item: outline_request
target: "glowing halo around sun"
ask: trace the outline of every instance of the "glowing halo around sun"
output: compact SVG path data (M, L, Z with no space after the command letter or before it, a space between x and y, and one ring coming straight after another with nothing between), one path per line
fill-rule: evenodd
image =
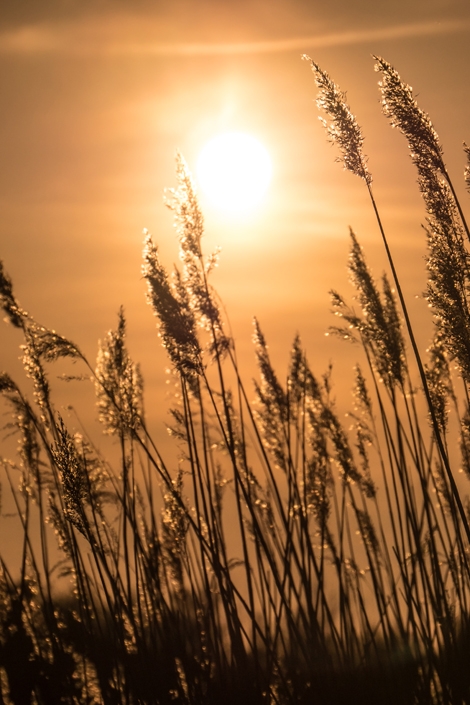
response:
M197 165L197 177L202 190L213 207L217 209L233 215L242 215L253 210L262 200L268 188L272 175L272 164L269 154L261 142L251 135L239 132L226 132L218 135L209 141L201 151Z

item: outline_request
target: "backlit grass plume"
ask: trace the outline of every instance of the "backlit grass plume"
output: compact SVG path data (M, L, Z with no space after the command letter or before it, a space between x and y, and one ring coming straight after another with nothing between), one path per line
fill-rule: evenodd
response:
M148 283L148 299L158 319L161 339L164 346L177 369L184 374L190 376L202 372L201 350L196 329L195 317L189 303L189 298L184 288L179 286L179 275L176 276L176 282L172 286L165 270L160 262L157 249L154 244L150 235L145 238L143 274Z
M305 54L302 58L310 62L312 70L315 76L315 82L319 89L317 104L319 108L327 113L330 119L330 123L322 119L324 125L331 143L339 146L342 156L341 160L345 169L365 180L368 185L373 181L367 166L367 160L363 152L363 137L361 129L357 122L346 101L346 96L332 80L327 73L320 68L318 64Z
M118 326L116 331L109 331L104 342L100 343L95 372L95 387L98 401L99 417L107 433L114 434L120 431L127 432L138 427L142 417L142 402L143 386L139 366L133 363L130 358L125 344L126 330L126 323L122 307L118 316Z
M205 259L201 249L201 242L204 232L203 219L192 178L182 154L176 153L176 166L178 185L177 189L170 189L166 204L174 213L174 223L180 247L180 259L183 265L182 275L176 272L176 283L181 293L183 292L194 315L196 323L210 333L211 342L210 347L212 353L217 356L225 352L229 346L229 340L224 334L221 314L208 282L209 273L217 263L217 252Z
M387 61L375 55L376 63L375 69L383 75L379 84L381 91L383 112L390 120L392 127L400 129L407 138L412 159L419 169L431 166L445 174L445 166L443 160L443 153L438 136L428 115L421 110L414 99L411 87L402 82L398 73Z
M467 189L470 193L470 149L466 144L464 141L464 151L466 155L467 159L467 164L464 171L464 178L466 185Z

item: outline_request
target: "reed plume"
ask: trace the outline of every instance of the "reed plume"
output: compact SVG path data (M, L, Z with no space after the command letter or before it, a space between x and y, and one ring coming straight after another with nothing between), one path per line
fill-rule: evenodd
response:
M363 179L369 186L372 182L372 177L367 166L367 160L363 151L363 137L361 129L357 122L346 101L346 95L319 66L312 58L305 54L301 58L310 62L312 70L315 76L315 82L319 89L317 104L318 108L325 111L330 118L330 122L320 118L327 132L329 140L332 144L337 144L343 157L337 160L343 163L344 168Z
M467 158L467 164L464 171L464 178L466 185L467 189L470 193L470 148L466 145L465 141L463 144L465 153Z

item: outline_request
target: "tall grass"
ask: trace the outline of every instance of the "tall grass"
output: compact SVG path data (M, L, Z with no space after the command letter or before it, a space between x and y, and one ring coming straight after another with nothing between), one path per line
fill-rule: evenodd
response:
M353 231L348 266L359 310L354 310L338 292L331 293L334 312L342 321L330 331L358 343L362 351L354 376L355 407L345 428L331 395L331 371L315 376L299 338L293 340L286 385L273 368L263 330L255 320L253 342L260 375L254 391L241 379L236 350L210 279L217 256L202 253L203 218L184 158L177 157L177 187L169 194L180 248L180 267L168 275L151 235L145 237L143 273L161 341L169 356L175 389L169 432L174 437L175 457L165 458L145 422L142 378L126 347L126 318L120 309L117 324L100 345L96 365L90 363L75 344L36 322L18 303L6 272L0 267L0 302L9 322L23 333L22 363L35 392L30 400L7 373L0 374L0 390L13 411L7 432L18 435L18 459L2 461L5 482L15 506L22 537L19 566L14 569L0 558L0 703L39 703L260 703L284 705L296 703L470 703L470 579L468 499L455 473L461 468L470 477L470 343L468 226L445 165L442 148L429 117L418 108L411 91L388 63L377 57L383 112L406 137L427 211L428 289L435 336L427 351L419 350L373 190L360 128L340 89L315 62L311 62L330 140L339 146L343 166L365 182L391 270L376 283ZM84 435L67 426L55 408L48 377L50 364L63 357L74 359L95 386L100 421L118 449L117 458L105 459ZM61 575L72 587L67 594L56 589ZM459 438L461 460L452 450ZM469 189L470 160L464 176Z

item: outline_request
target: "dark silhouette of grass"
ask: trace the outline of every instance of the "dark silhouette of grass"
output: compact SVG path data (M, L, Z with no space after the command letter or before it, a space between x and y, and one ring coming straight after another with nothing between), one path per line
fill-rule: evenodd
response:
M10 280L0 265L0 303L10 323L24 333L23 363L35 393L30 401L7 373L0 374L0 390L13 410L10 428L20 440L18 460L1 462L23 532L21 565L18 576L0 558L0 703L211 704L457 704L470 702L470 671L468 667L470 574L467 502L456 481L452 447L458 432L464 472L470 476L470 346L468 229L433 126L392 66L377 58L384 112L408 141L428 215L428 292L436 335L426 354L419 350L372 187L360 129L338 86L312 61L329 138L339 145L343 165L365 182L389 261L392 285L386 275L376 284L356 235L351 231L350 273L359 310L354 310L340 293L332 292L333 308L342 322L331 331L360 344L363 362L354 375L355 408L345 429L332 400L330 371L318 378L312 371L299 338L294 339L285 386L274 370L260 325L254 321L254 347L259 369L254 402L238 368L235 341L231 338L209 277L216 258L202 252L203 219L188 169L180 155L177 160L177 185L168 204L174 213L181 264L170 277L150 235L146 235L143 272L161 340L169 355L176 391L171 414L177 461L164 459L145 422L142 378L127 350L125 313L100 346L96 366L91 365L76 345L36 322L17 302ZM95 386L100 420L120 451L117 465L102 457L87 438L66 426L53 404L48 365L65 356L76 361ZM66 596L54 590L58 574L68 575L74 589Z

